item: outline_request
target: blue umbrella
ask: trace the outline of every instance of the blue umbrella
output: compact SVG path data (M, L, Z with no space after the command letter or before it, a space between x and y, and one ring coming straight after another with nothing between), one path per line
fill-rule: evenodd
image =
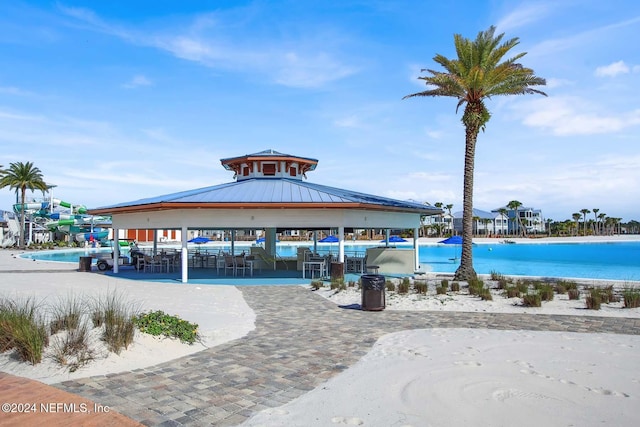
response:
M211 240L210 239L206 237L198 236L187 241L190 243L194 243L198 244L207 243Z
M319 242L326 243L326 242L333 243L339 242L339 241L338 237L331 235L328 236L320 240L319 241Z
M455 235L443 240L438 242L438 243L449 244L461 244L463 243L463 239L461 236Z
M463 240L462 236L456 235L455 235L441 241L437 243L440 243L447 244L462 245L463 241ZM457 259L457 253L456 253L454 258L449 259L455 262Z
M263 237L261 237L256 240L256 243L263 243L265 242L265 238ZM277 238L276 240L276 243L280 242Z
M394 243L406 242L408 241L401 237L396 235L393 235L389 237L388 241ZM385 242L387 240L381 240L381 242Z

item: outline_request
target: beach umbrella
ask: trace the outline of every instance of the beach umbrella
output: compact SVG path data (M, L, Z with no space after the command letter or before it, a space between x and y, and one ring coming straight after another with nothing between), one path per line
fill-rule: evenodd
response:
M408 241L401 237L396 235L393 235L389 237L388 241L392 243L397 243L406 242ZM381 240L381 242L386 242L386 240Z
M464 239L460 236L456 235L443 240L438 242L438 243L455 245L462 245ZM455 262L457 259L457 252L456 250L454 258L449 259Z
M198 236L187 241L190 243L194 243L198 244L207 243L211 240L210 239L206 237Z
M463 240L461 236L455 235L443 240L438 242L438 243L447 244L462 244L463 242Z
M264 243L265 241L265 237L261 237L256 240L256 243ZM276 240L276 243L280 242L277 238Z
M339 238L335 236L331 235L328 236L320 240L319 241L319 242L326 243L334 243L339 242Z

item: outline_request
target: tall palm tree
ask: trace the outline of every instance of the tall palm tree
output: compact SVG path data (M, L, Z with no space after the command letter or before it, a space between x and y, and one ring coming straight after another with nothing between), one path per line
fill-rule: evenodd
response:
M508 210L505 208L502 208L498 209L498 212L501 216L502 221L501 224L504 225L504 222L505 218L508 218ZM501 230L504 232L504 229ZM508 228L507 226L507 230L508 232Z
M574 213L573 212L572 217L575 222L576 236L579 235L579 221L582 216L580 213Z
M452 209L454 205L452 204L448 204L444 206L446 210L447 209L449 217L449 229L452 236L454 233L454 219L452 215Z
M21 230L19 240L19 246L22 250L25 246L25 241L24 237L26 209L24 209L27 189L31 191L37 190L41 190L44 194L49 188L43 179L42 172L31 162L24 163L20 162L10 163L10 167L5 172L0 179L0 188L8 187L16 192L20 191L21 198L20 207L20 216Z
M592 211L594 215L595 222L594 231L594 235L598 235L598 219L597 214L599 211L599 209L597 208L593 208Z
M444 221L444 211L443 213L442 209L444 205L442 202L437 202L433 205L437 208L442 210L439 215L440 217L439 237L442 237L442 229L443 229L442 225Z
M580 212L582 213L583 217L583 235L586 236L586 230L587 226L586 215L591 212L590 210L585 208L586 209L581 209Z
M598 220L599 225L597 224L600 230L599 229L599 233L604 233L604 220L606 217L606 213L599 213L597 217L599 221Z
M514 220L514 225L517 224L517 232L518 236L522 235L522 229L523 229L518 210L522 205L522 203L517 200L512 200L506 205L509 209L514 210L515 219Z
M462 120L465 130L465 155L463 197L463 240L461 262L455 274L455 280L467 280L478 277L473 267L472 250L473 216L473 184L475 151L478 134L484 129L491 116L485 105L486 100L498 95L547 94L532 87L547 84L543 78L535 76L534 71L516 62L527 53L520 53L508 59L504 59L511 49L519 44L519 38L514 38L501 42L505 34L494 35L496 27L492 26L487 30L479 32L475 40L468 39L458 34L453 35L457 55L457 59L450 59L438 54L432 59L438 64L443 67L444 71L422 69L430 75L418 77L433 88L403 97L432 97L443 96L457 98L457 109L464 105Z

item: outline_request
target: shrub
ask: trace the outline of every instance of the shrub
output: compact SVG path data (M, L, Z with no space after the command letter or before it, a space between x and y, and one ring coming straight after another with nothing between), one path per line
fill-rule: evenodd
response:
M559 294L565 294L567 293L567 289L563 282L562 284L559 282L555 284L555 292L557 292Z
M636 308L640 307L640 290L633 288L627 288L623 290L624 308Z
M310 286L315 290L317 290L324 286L324 285L323 281L319 280L312 280Z
M85 303L82 299L72 295L70 295L63 299L59 298L56 303L51 307L52 319L49 324L51 334L55 334L61 330L66 330L75 329L79 327L82 316L83 316Z
M335 289L342 290L346 290L346 285L343 278L336 278L331 281L330 285L330 289L334 290Z
M503 295L507 298L509 298L520 297L521 293L517 287L515 286L508 286L503 290Z
M356 286L356 282L352 280L351 279L348 283L348 287L354 287Z
M414 284L414 288L417 293L420 294L426 294L428 290L428 285L426 282L422 281L416 281Z
M61 336L54 337L53 341L51 345L52 349L52 358L60 365L67 366L70 372L74 372L79 368L85 365L95 359L95 355L94 350L89 347L89 329L86 323L83 323L76 328L68 330Z
M482 288L479 293L480 298L483 300L489 300L489 301L493 300L492 293L491 295L491 290L487 288Z
M403 280L402 282L398 284L397 288L397 292L400 294L405 294L409 292L409 281L407 280Z
M440 285L441 283L441 287L447 287L448 289L449 285L449 281L446 279L442 279ZM452 282L452 285L453 287L453 283ZM458 282L453 282L456 283Z
M469 290L469 294L472 295L479 295L482 290L484 287L484 282L481 280L477 279L473 279L468 281Z
M45 322L37 312L39 306L32 297L21 300L3 300L0 303L0 346L3 352L14 348L20 360L29 362L34 365L41 362L44 349L48 344L49 338Z
M535 288L540 296L542 301L552 301L554 298L554 289L552 285L547 283L536 283Z
M529 283L525 281L518 281L516 284L516 286L518 290L521 294L527 294L529 290Z
M386 280L385 282L385 286L386 290L390 292L395 291L396 291L396 285L390 280Z
M460 290L460 286L459 282L452 282L451 285L451 291L455 292L459 292ZM443 285L444 287L444 284Z
M441 295L443 295L447 293L448 289L448 287L446 286L437 286L436 289L436 294Z
M506 280L506 278L502 274L492 270L490 273L490 277L492 281L497 281Z
M576 288L574 289L568 289L567 293L570 300L578 300L580 297L580 290Z
M577 283L573 281L561 280L557 282L557 286L561 286L568 290L575 289L577 289L578 288Z
M602 294L601 289L595 288L589 289L589 294L586 298L586 308L594 310L600 310L602 301Z
M524 295L523 296L523 305L526 307L541 307L541 300L542 302L540 295L537 293L529 293Z
M181 319L177 316L167 314L162 311L153 311L155 312L143 313L134 318L134 322L141 332L147 333L155 336L162 335L167 337L180 339L181 342L192 344L198 339L197 325Z
M135 325L133 320L139 310L131 302L126 302L123 295L114 292L104 297L100 298L97 304L100 308L101 316L104 320L104 330L102 338L106 344L109 351L119 354L122 349L127 349L129 345L133 342L135 334Z

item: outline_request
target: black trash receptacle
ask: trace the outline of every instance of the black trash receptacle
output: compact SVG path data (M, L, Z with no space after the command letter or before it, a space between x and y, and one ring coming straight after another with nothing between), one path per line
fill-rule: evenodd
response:
M79 266L78 271L83 272L89 272L91 271L92 257L82 256L80 257L79 258Z
M379 311L384 310L386 304L385 295L385 278L381 275L361 275L362 297L362 302L361 306L362 310L373 311Z

